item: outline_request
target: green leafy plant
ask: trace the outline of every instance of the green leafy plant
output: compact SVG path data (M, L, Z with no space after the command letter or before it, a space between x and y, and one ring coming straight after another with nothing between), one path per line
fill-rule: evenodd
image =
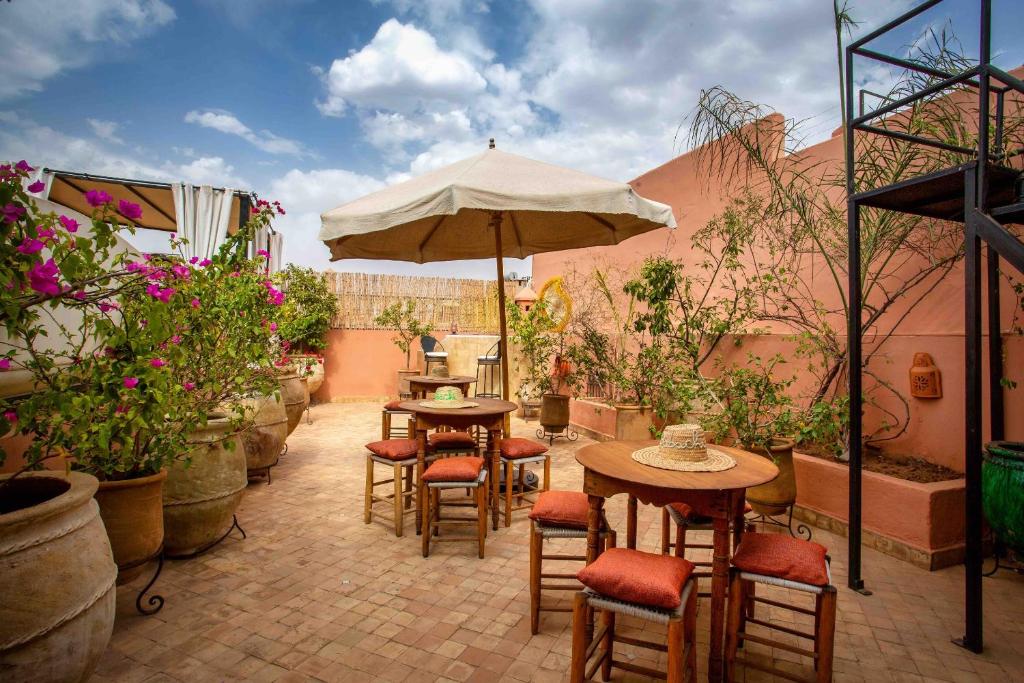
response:
M819 450L840 459L844 452L844 445L847 441L849 420L849 396L840 396L834 401L818 401L798 416L793 434L794 441L799 446Z
M406 370L411 367L411 345L413 341L422 336L428 335L432 330L431 325L420 321L415 315L416 302L410 299L403 303L397 302L385 308L374 320L375 324L383 328L396 330L397 334L392 341L406 356Z
M328 287L326 276L311 269L289 264L286 268L274 275L274 281L288 295L280 310L278 334L283 341L287 342L293 351L309 353L323 350L327 345L327 334L337 310L337 298Z
M579 388L580 375L570 354L566 326L556 330L543 300L538 300L529 311L523 311L513 302L507 302L507 324L510 334L509 341L518 347L520 354L518 359L521 379L525 393L533 397L561 393L564 388L574 394Z
M711 381L711 390L722 408L705 416L702 426L718 441L734 439L745 448L757 448L768 450L775 439L791 436L797 423L797 410L788 391L795 378L778 379L774 376L778 367L786 362L782 355L778 354L766 360L754 354L748 354L746 365L733 364L722 368L720 376Z

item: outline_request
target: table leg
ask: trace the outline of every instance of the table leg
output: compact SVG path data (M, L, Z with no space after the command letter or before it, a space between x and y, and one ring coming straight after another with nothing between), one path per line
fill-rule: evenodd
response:
M489 472L488 476L491 477L492 501L492 524L493 530L497 531L499 526L500 478L500 452L499 447L501 435L501 427L496 428L488 428L488 450L490 454L489 463ZM505 484L510 486L510 481Z
M627 506L627 549L636 550L637 532L637 514L638 502L635 496L629 494Z
M417 421L415 433L418 445L416 469L416 509L415 514L417 535L422 534L422 522L421 517L424 504L424 487L422 483L422 478L425 468L425 460L427 440L427 429L421 428Z
M723 668L723 644L725 611L729 564L730 520L728 515L714 517L713 523L713 536L712 583L709 652L709 681L717 682L722 680Z

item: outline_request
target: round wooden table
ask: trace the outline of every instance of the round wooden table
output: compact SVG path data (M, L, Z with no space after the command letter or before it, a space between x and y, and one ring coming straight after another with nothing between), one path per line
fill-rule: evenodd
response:
M721 681L723 673L723 650L726 596L730 555L730 521L738 538L743 528L743 508L746 489L772 481L779 473L778 468L767 458L734 448L713 446L736 459L736 467L718 472L684 472L657 468L642 464L632 459L631 455L636 449L656 445L658 441L610 441L582 447L576 454L576 460L585 468L583 489L589 498L587 564L596 560L601 551L599 528L605 498L622 493L629 495L627 522L627 546L635 549L637 500L660 507L673 502L685 502L710 515L713 521L713 543L711 609L711 631L709 641L709 681ZM587 629L588 637L593 633L591 624Z
M429 392L437 391L435 390L442 386L454 386L459 388L463 393L463 395L468 395L470 385L476 382L476 378L469 376L454 376L445 378L441 377L425 375L409 377L410 393L417 398L425 398Z
M499 483L500 459L499 445L505 422L505 416L518 408L516 403L497 399L483 398L473 398L479 406L454 409L441 409L422 406L419 399L401 402L400 408L414 414L415 430L418 447L416 474L417 480L417 505L416 524L417 534L422 533L422 512L425 508L423 498L426 488L419 483L425 467L428 430L443 426L459 430L466 430L477 425L487 431L487 462L492 494L491 500L493 529L498 530L498 502L500 498L500 487Z

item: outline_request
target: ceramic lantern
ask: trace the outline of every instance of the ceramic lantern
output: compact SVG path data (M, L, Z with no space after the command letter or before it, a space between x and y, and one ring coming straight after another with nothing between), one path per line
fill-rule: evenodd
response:
M909 372L911 395L918 398L938 398L942 397L941 380L941 374L929 353L919 352L914 355L913 364Z

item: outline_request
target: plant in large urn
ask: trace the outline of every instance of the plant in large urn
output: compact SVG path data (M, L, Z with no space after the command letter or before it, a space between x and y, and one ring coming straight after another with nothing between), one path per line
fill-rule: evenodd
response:
M429 334L432 330L432 325L422 322L415 316L416 302L410 299L404 302L397 302L385 308L374 320L375 324L381 328L395 330L396 336L391 340L405 356L405 368L398 370L399 395L409 394L409 377L416 376L420 371L411 367L412 343L418 338Z
M286 294L286 298L280 310L278 333L282 341L290 345L290 355L300 374L307 377L309 394L315 394L323 384L325 377L325 359L322 354L327 347L327 335L337 310L337 298L330 288L326 276L311 269L289 264L286 268L274 275L274 281Z

